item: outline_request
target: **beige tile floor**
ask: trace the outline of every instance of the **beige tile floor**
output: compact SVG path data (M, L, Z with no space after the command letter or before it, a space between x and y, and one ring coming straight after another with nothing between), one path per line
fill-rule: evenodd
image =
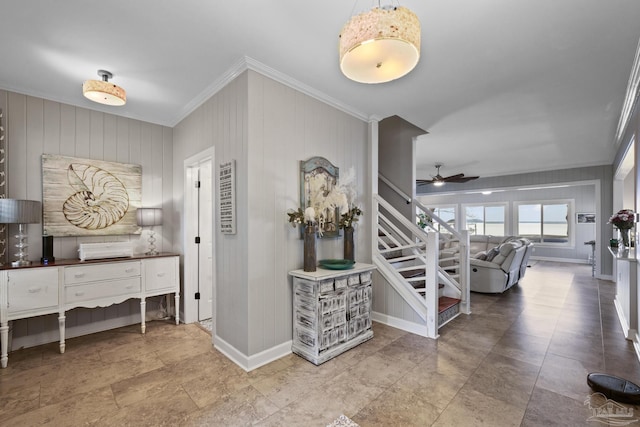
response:
M443 328L437 342L374 322L374 339L318 367L292 354L247 374L213 349L207 332L195 324L177 326L161 321L149 323L146 336L141 336L135 326L68 340L66 354L59 355L56 343L11 353L8 368L0 371L0 425L107 426L324 426L343 413L362 426L575 426L604 424L587 420L592 414L584 401L592 394L586 383L587 372L605 371L640 383L640 366L630 344L623 338L613 305L614 283L592 279L589 266L537 262L519 285L502 295L472 294L472 316L461 316Z

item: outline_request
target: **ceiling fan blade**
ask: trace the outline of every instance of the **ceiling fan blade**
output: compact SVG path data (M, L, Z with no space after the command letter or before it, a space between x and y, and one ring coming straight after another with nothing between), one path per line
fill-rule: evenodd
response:
M421 179L416 179L416 182L419 184L430 184L434 182L433 180Z
M440 178L444 181L453 181L460 178L464 177L464 174L460 173L461 174L458 174L442 178Z
M448 182L453 182L462 183L467 182L471 180L477 179L480 177L478 176L462 176L452 179L447 179Z

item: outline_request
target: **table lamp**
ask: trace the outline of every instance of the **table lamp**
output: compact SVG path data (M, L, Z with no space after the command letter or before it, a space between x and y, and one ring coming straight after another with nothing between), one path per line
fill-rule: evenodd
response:
M158 255L155 245L155 231L153 230L153 226L162 225L162 208L138 208L136 213L137 225L144 227L150 227L150 231L148 240L149 244L148 250L144 255Z
M9 199L0 199L0 223L5 224L19 224L18 234L15 236L17 240L16 247L19 252L15 255L19 258L10 264L14 267L19 267L31 265L31 261L28 260L28 237L26 233L26 224L33 223L40 223L42 214L41 201Z

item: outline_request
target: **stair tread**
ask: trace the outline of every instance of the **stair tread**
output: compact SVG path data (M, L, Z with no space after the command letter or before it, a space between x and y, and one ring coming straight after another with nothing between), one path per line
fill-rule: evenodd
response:
M417 267L413 266L415 267L406 267L401 269L397 269L398 272L405 278L420 277L424 277L426 268L424 266L422 267Z
M418 244L407 244L409 245L395 246L391 247L388 249L383 249L379 250L380 253L384 253L396 250L406 249L421 248L422 245Z
M441 313L446 310L455 305L460 303L461 300L457 298L454 298L443 296L439 298L438 303L438 312Z
M390 262L395 263L409 260L413 260L419 257L415 254L411 254L409 255L402 255L396 258L389 260Z

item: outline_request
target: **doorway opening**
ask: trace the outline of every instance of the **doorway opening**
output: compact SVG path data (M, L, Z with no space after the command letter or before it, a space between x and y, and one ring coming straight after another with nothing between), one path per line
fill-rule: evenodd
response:
M185 183L184 216L184 244L185 250L184 273L184 291L185 295L184 312L185 323L202 322L215 336L215 286L214 225L215 221L214 212L214 161L213 147L189 158L184 163Z

